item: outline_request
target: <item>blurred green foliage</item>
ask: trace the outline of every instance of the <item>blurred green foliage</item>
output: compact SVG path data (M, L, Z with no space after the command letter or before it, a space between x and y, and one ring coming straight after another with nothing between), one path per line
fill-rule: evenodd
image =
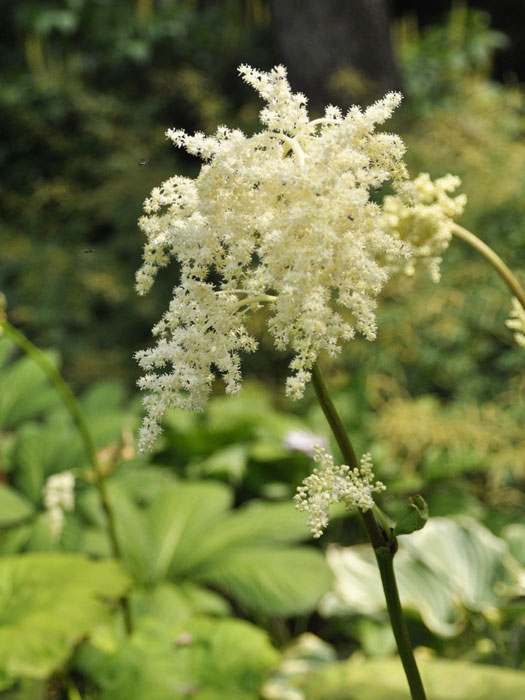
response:
M24 326L39 344L63 349L68 375L81 385L101 376L133 377L132 352L145 340L157 309L165 305L175 279L165 278L150 298L138 301L133 289L134 270L138 267L142 242L136 223L142 202L153 186L177 171L194 174L196 165L168 148L163 133L173 125L211 130L221 123L253 122L249 104L237 115L238 94L228 94L242 56L258 64L269 62L266 49L267 15L255 12L257 3L223 2L198 10L193 1L156 3L146 0L127 3L98 0L69 0L58 9L57 3L25 0L15 4L4 2L1 55L5 66L0 85L0 109L4 115L0 166L6 175L0 193L0 205L4 213L0 228L1 253L0 288L7 294L13 322Z
M307 536L304 515L294 510L289 495L311 467L310 457L286 445L292 431L313 437L321 418L317 408L302 418L276 410L260 386L248 384L238 398L214 397L205 416L172 411L154 457L136 456L130 430L137 424L140 408L117 382L100 382L79 397L104 470L122 555L122 568L108 572L89 569L87 555L112 567L106 520L80 440L60 401L48 390L40 369L14 354L11 341L0 340L0 381L7 389L0 402L0 467L4 482L0 489L0 548L5 596L0 602L0 644L6 649L0 671L7 698L45 698L52 687L78 686L92 698L126 697L135 682L137 697L168 697L175 687L181 699L190 687L206 698L218 698L225 688L241 697L253 698L280 658L261 629L229 619L235 614L257 623L280 646L293 638L293 630L314 629L346 650L360 649L372 657L392 652L392 641L372 552L363 546L329 547L326 562L320 550L298 544ZM457 500L441 499L443 513L470 512L503 528L503 540L470 518L431 518L424 530L404 538L396 565L406 608L417 613L410 621L413 637L447 657L519 667L522 659L523 606L518 603L525 559L519 514L508 509L508 501L493 499L497 486L470 494L466 476L481 483L499 477L482 458L493 448L491 440L476 446L452 440L442 446L470 468L422 470L402 459L395 475L387 469L389 451L398 445L389 432L389 405L372 423L378 472L390 484L383 505L394 515L419 479L435 516L441 495L455 484ZM75 511L68 513L59 539L53 537L42 498L47 477L71 469L77 479ZM354 545L363 539L356 521L337 509L325 540ZM135 630L129 640L124 639L116 597L129 595ZM432 460L425 432L410 438L398 435L399 445ZM283 700L290 683L312 681L311 674L290 680L285 660L268 687L281 687ZM350 428L358 405L347 392L335 395L339 410ZM453 430L437 410L435 441ZM235 659L232 668L219 652L225 638ZM321 601L318 617L308 617ZM244 504L232 510L232 500ZM330 594L332 574L336 582Z
M387 698L397 700L409 700L409 692L398 660L384 657L368 659L356 654L348 660L337 661L335 649L312 634L303 634L286 650L282 664L265 687L269 693L262 695L267 700L278 698L284 700L295 698L309 700L383 700ZM418 662L427 692L437 700L462 700L467 697L476 700L488 700L496 694L504 700L513 700L522 695L525 688L525 675L513 670L471 663L461 660L447 660L436 658L422 648L418 654Z
M332 573L319 549L301 544L309 536L303 517L289 499L266 503L261 499L262 481L252 485L250 501L233 510L234 494L229 482L238 483L238 470L211 470L206 454L191 444L191 431L185 431L185 414L172 414L165 439L165 455L176 455L179 436L186 433L189 439L187 450L164 465L136 455L131 431L137 424L141 404L129 401L121 384L102 380L78 397L104 471L122 558L121 566L112 560L106 518L82 442L65 408L49 388L40 368L15 353L11 340L0 339L0 384L7 389L0 398L0 554L2 558L0 589L0 685L21 700L26 685L36 698L47 697L38 682L46 679L61 686L70 671L81 675L81 685L98 698L129 697L130 684L136 683L136 697L186 697L184 688L192 687L203 698L220 697L222 692L253 699L270 667L280 658L267 635L282 643L290 637L286 620L306 619L330 587ZM262 455L263 462L288 459L305 473L309 465L305 457L297 462L281 442L290 424L305 429L304 423L277 412L266 402L266 433L250 432L261 413L247 410L254 402L249 392L222 423L223 399L215 399L206 431L212 445L243 443L247 455ZM64 527L58 538L52 532L43 496L45 482L51 475L70 470L76 477L76 503L74 511L65 513ZM129 641L124 641L116 598L127 594L136 628ZM233 614L255 621L261 629L232 618ZM187 634L196 643L175 645L175 641ZM143 659L138 676L136 660ZM294 483L286 483L286 497ZM277 429L270 441L271 424Z

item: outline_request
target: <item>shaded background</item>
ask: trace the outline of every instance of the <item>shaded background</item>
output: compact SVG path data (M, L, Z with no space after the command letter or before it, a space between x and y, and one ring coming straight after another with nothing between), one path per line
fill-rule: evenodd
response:
M523 136L522 110L523 46L517 39L524 26L522 2L476 3L494 15L461 4L333 0L327 3L253 0L238 2L68 0L63 2L21 0L3 3L0 102L4 122L0 158L2 172L0 242L0 287L7 296L10 318L41 345L59 347L65 358L67 375L79 387L100 376L118 376L132 384L137 375L131 353L148 342L150 325L166 305L177 271L166 271L150 297L138 300L133 291L133 274L139 264L142 241L136 225L143 200L152 187L175 172L195 174L199 164L165 143L164 131L172 126L211 131L222 122L251 131L257 128L258 99L239 80L235 69L242 61L266 69L281 61L288 65L292 84L308 94L314 112L330 100L345 106L355 101L365 103L391 87L401 87L407 98L394 126L407 139L412 168L430 170L434 176L450 171L462 174L471 205L464 220L485 237L495 235L514 265L520 260L520 238L515 241L522 218ZM260 370L271 374L270 364L287 365L274 358Z
M9 319L39 345L59 350L66 378L79 390L104 377L119 380L133 393L138 373L132 353L149 344L151 326L165 309L177 279L176 265L163 271L149 296L139 299L133 289L134 273L140 263L142 238L136 223L149 190L176 172L195 176L201 163L166 143L165 130L174 126L211 132L221 123L256 131L260 101L238 78L237 67L242 61L266 70L285 60L294 88L308 92L313 115L329 100L342 105L365 103L395 86L407 97L390 126L405 138L411 172L428 171L433 178L451 172L461 176L469 202L461 223L489 242L525 282L525 146L522 44L518 40L524 3L432 3L432 7L411 3L358 0L223 1L71 0L61 3L25 0L3 3L1 104L3 118L0 247L0 288L7 297ZM525 451L512 426L523 421L523 356L505 325L511 302L505 286L475 253L454 240L443 262L442 284L436 286L423 276L395 281L386 288L379 309L378 341L355 340L332 368L333 390L350 385L348 417L365 448L380 435L395 459L418 465L457 459L447 446L469 433L466 451L482 469L498 468L498 481L516 508L524 501L519 489L525 473ZM262 338L261 351L245 359L244 374L269 386L278 405L304 413L309 401L291 405L282 397L289 356L275 352L262 317L254 319L252 331ZM498 441L475 438L496 431L510 450L500 450ZM474 488L484 501L485 476ZM433 426L445 420L439 440Z
M282 396L289 356L275 353L262 316L253 320L253 332L262 338L261 349L243 363L248 385L237 399L223 398L221 381L205 415L172 413L151 457L135 457L132 432L141 420L132 353L150 343L150 329L167 306L178 275L174 264L162 272L148 297L137 298L133 285L143 242L136 223L149 190L175 173L196 176L200 162L173 148L164 137L169 126L213 132L219 123L255 132L260 101L236 74L242 61L264 70L286 62L294 89L307 92L313 116L329 101L342 105L364 104L396 86L406 98L388 128L403 135L411 173L460 174L469 203L460 223L492 245L525 284L525 197L524 2L420 3L373 0L246 0L242 1L94 0L0 0L2 142L0 148L0 290L6 295L9 320L39 346L59 351L64 373L78 394L102 454L117 467L110 480L120 484L141 517L129 517L132 535L123 538L134 559L150 504L170 486L175 494L200 479L224 482L235 506L257 499L288 502L297 485L311 470L311 457L285 446L290 430L301 428L326 436L326 425L309 389L304 401L292 404ZM468 516L502 539L514 528L515 555L525 567L522 520L525 507L524 356L505 324L511 307L508 289L476 253L454 239L443 263L441 284L435 285L423 276L394 280L383 292L378 311L379 335L374 344L356 338L330 367L330 388L359 454L371 450L377 476L389 486L380 504L395 519L411 493L422 492L433 516ZM49 475L82 465L82 447L66 417L58 415L57 401L29 359L11 358L7 340L0 343L0 479L31 504L31 523L16 520L0 534L0 553L54 550L100 553L104 540L92 507L92 484L78 484L79 508L67 516L62 540L53 542L44 526L43 484ZM469 584L485 583L483 605L450 591L446 570L441 584L452 600L433 627L416 615L409 620L414 641L452 659L524 668L525 620L516 594L510 589L495 597L486 547L474 548L455 560L470 562ZM348 611L332 617L292 615L293 605L271 614L259 607L245 608L235 599L233 613L257 621L280 646L307 629L332 642L342 657L356 649L372 654L392 652L380 603L374 620ZM355 544L364 538L356 518L336 518L321 543ZM438 609L441 588L436 598L422 596L422 609ZM272 586L282 567L279 563L265 572ZM442 632L453 618L459 630L449 638ZM144 577L150 576L149 549L145 546ZM204 518L209 508L195 508L195 515ZM164 601L169 614L178 606Z

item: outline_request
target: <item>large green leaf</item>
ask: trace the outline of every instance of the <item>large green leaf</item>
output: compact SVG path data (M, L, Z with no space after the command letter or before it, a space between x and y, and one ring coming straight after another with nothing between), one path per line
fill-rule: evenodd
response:
M327 560L335 575L334 590L324 598L321 604L321 611L326 616L354 614L372 614L385 609L385 600L375 556L368 545L346 548L330 547L327 553ZM402 603L405 608L418 611L426 625L436 633L443 636L452 636L459 633L462 627L460 614L450 587L419 561L413 559L401 548L395 557L395 569Z
M163 467L153 464L148 463L144 457L139 456L127 461L120 463L112 476L112 481L117 481L133 500L140 504L148 504L167 488L178 481L170 467Z
M125 390L122 384L109 380L103 380L96 384L82 395L80 399L80 404L86 419L92 439L97 448L120 440L123 427L129 426L134 428L139 421L137 409L134 403L129 410L129 402L125 403Z
M29 357L24 356L9 365L4 365L0 370L0 385L2 389L0 393L0 429L12 429L21 423L38 415L43 411L58 404L60 400L41 368ZM54 365L58 366L58 358L56 353L48 351L44 353L49 361ZM3 337L0 341L1 346L11 346L11 342Z
M94 416L101 413L115 413L119 411L125 399L125 390L123 385L117 382L109 380L102 380L86 391L82 396L81 402L82 408L86 416Z
M24 679L14 684L11 679L7 678L5 680L5 687L10 689L4 691L1 696L3 700L41 700L46 697L48 685L46 681L35 679ZM0 679L0 684L3 682Z
M232 492L225 486L217 482L178 483L167 487L153 498L146 508L138 508L118 479L111 479L108 483L117 523L117 531L125 564L138 583L150 587L168 578L179 584L192 581L210 586L234 598L246 608L262 610L266 613L286 615L306 612L314 608L323 594L329 589L331 575L323 556L317 550L288 545L305 537L304 518L289 504L256 504L232 511L228 510Z
M115 519L116 534L120 547L122 557L127 569L137 582L144 584L152 581L151 570L154 565L155 558L148 526L149 524L145 512L132 501L118 483L107 481L107 489Z
M137 590L132 593L133 617L153 617L167 623L175 623L199 615L225 616L231 612L229 604L218 594L190 581L183 581L178 584L164 581L151 588Z
M231 503L232 494L228 488L217 482L180 483L167 489L152 503L148 513L148 521L152 539L152 544L155 554L151 579L156 580L165 576L172 562L176 571L187 571L195 546L209 537Z
M128 586L128 579L118 564L112 561L94 562L79 554L38 553L4 557L0 569L0 670L11 677L45 678L68 659L74 646L99 624L108 618L110 610L104 599L116 598L122 595Z
M0 337L0 372L4 373L10 357L15 347L15 345L11 340L4 336Z
M238 545L247 544L255 544L262 539L267 543L295 543L311 538L305 524L304 514L300 513L291 502L271 503L257 501L248 504L244 507L234 512L228 523L224 523L214 535L222 546L234 543Z
M326 666L323 670L298 685L305 688L304 700L386 700L409 700L410 696L400 659L390 659L368 661L358 660ZM439 659L426 659L419 664L427 696L433 700L492 700L496 697L500 700L516 700L525 696L525 672L491 666Z
M208 422L211 430L228 432L233 430L236 432L245 429L252 429L266 419L273 412L270 395L262 385L248 384L243 387L243 391L235 397L226 396L216 397L210 404L207 410Z
M431 518L424 529L399 539L399 550L395 559L395 567L403 606L418 612L429 629L441 636L452 636L459 633L463 626L466 610L479 611L496 606L512 595L518 582L520 574L519 564L512 557L505 541L496 537L484 527L470 518L459 517L454 520L445 518ZM327 615L355 613L362 614L377 612L386 608L375 558L369 547L342 548L334 546L327 552L327 559L335 575L334 590L323 599L321 610Z
M31 524L22 524L17 527L6 529L0 532L0 554L3 556L17 553L26 545L31 536L33 528Z
M304 516L290 502L278 503L254 502L230 513L202 538L195 538L188 547L188 555L184 562L184 570L199 572L202 566L207 567L211 560L224 557L225 552L241 548L266 546L270 544L279 545L298 542L307 538L309 534L305 526ZM174 562L174 571L178 570L177 562Z
M20 431L14 451L13 472L13 479L14 483L19 490L36 504L40 502L42 497L42 492L45 480L42 456L39 450L39 437L42 431L41 426L26 424Z
M260 688L270 669L278 663L279 656L263 631L244 621L229 619L193 618L183 622L174 624L152 619L144 619L132 636L116 654L105 656L84 654L81 658L83 670L93 676L101 688L100 700L182 700L190 696L195 700L214 700L230 698L237 700L258 700Z
M20 429L14 452L13 477L15 485L29 498L36 503L40 503L42 496L42 491L46 478L51 474L72 469L84 467L87 460L85 449L78 433L73 427L69 417L62 414L58 414L46 424L26 424Z
M204 477L219 478L224 475L231 483L239 483L242 479L245 473L248 463L249 449L245 444L239 443L233 443L221 449L216 450L208 457L200 461L192 469L197 475Z
M502 536L508 543L512 554L521 565L525 567L525 523L514 523L505 527L502 532Z
M519 575L507 543L494 535L485 527L473 519L465 516L458 516L453 519L447 518L434 518L430 529L425 528L403 539L403 546L413 558L417 558L428 566L441 580L449 583L465 606L471 610L482 610L497 605L506 597L505 588L513 587Z
M171 485L159 492L146 509L140 508L128 494L125 483L118 479L111 479L108 483L108 490L115 510L117 533L126 565L138 583L150 585L166 577L170 565L174 560L178 570L184 571L185 562L195 542L200 542L212 529L214 524L231 503L231 492L227 487L217 482L185 483Z
M4 527L16 523L25 519L32 514L34 509L31 503L15 490L4 484L0 483L0 527Z
M332 577L322 554L317 550L308 547L282 548L258 546L260 547L240 548L224 553L223 557L211 560L209 567L199 572L198 579L223 591L238 601L246 608L273 615L289 615L305 613L315 608L323 594L329 589Z

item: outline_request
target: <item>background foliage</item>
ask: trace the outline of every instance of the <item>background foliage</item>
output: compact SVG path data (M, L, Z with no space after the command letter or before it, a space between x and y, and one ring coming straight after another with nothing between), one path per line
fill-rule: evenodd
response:
M402 678L388 657L393 647L381 598L375 593L373 572L358 521L339 511L320 545L308 544L304 518L289 503L296 486L312 469L309 456L286 445L292 429L328 438L324 418L309 396L299 405L285 401L282 388L289 358L276 355L265 335L264 319L256 320L263 350L246 361L247 384L238 399L224 398L220 385L205 415L171 413L155 453L147 459L136 455L132 438L141 416L132 352L149 343L149 328L167 304L177 271L165 270L150 296L139 300L132 288L142 243L136 224L143 200L152 187L175 172L194 175L199 164L166 145L164 131L172 126L211 131L220 123L255 130L258 104L237 78L236 67L243 61L266 69L276 63L268 6L261 0L235 2L68 0L64 2L3 2L0 98L5 137L1 145L0 289L7 295L9 319L44 349L75 387L108 478L124 563L112 562L104 516L80 440L66 411L38 368L2 338L0 346L0 696L17 700L139 697L256 698L297 699L406 697ZM405 585L411 635L427 659L423 671L436 698L490 698L496 686L502 699L522 696L525 651L523 490L525 474L523 353L504 324L511 303L505 286L476 254L454 240L444 260L439 286L419 277L397 281L386 289L379 309L379 339L373 344L358 339L330 368L331 392L359 451L372 451L377 474L388 486L381 505L395 520L410 494L421 492L429 504L431 519L423 532L404 538L398 566ZM470 202L461 223L491 244L525 283L525 166L524 91L516 79L492 80L493 52L514 48L484 13L459 5L422 30L408 14L394 23L395 44L407 99L391 127L405 138L412 172L459 173ZM66 470L75 472L77 503L57 541L48 527L42 492L47 477ZM422 556L447 542L441 562L463 565L452 578ZM128 595L137 630L126 640L118 598Z

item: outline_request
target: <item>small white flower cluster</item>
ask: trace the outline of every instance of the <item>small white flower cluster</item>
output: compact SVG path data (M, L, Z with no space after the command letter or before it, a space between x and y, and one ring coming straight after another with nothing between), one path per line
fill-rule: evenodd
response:
M370 199L370 191L390 180L398 193L405 191L407 174L403 159L405 147L398 135L376 132L376 126L389 118L402 96L392 92L365 110L353 106L344 116L337 107L327 107L323 118L309 121L305 96L292 93L284 66L264 73L242 65L238 72L267 102L259 117L265 128L251 137L221 126L213 137L170 129L167 135L176 145L205 160L196 180L175 176L153 190L145 205L145 214L138 223L147 237L143 264L137 275L137 291L146 294L158 270L174 258L180 265L180 281L168 310L153 330L157 345L136 355L145 373L138 385L149 394L145 400L148 415L141 432L139 447L143 451L151 447L160 429L159 422L171 406L201 411L208 400L215 372L223 376L229 394L239 391L241 378L239 352L253 352L257 345L243 324L243 316L269 302L271 306L268 327L278 349L294 351L286 393L293 398L301 398L320 350L335 354L357 331L372 340L376 333L375 309L377 297L390 273L385 261L408 256L405 244L385 228L381 207Z
M71 471L66 471L50 476L47 480L44 487L44 504L47 510L47 520L52 534L55 539L59 538L61 534L65 520L64 511L73 511L75 502L74 493L75 478Z
M466 204L466 195L462 194L452 198L447 195L453 191L462 183L458 177L449 174L433 182L427 173L420 173L413 182L414 190L414 199L408 206L405 200L397 195L385 196L383 205L384 228L407 246L410 258L401 268L406 275L414 274L417 262L422 261L427 268L433 281L438 282L440 278L441 255L448 247L451 239L454 219L461 215ZM398 261L393 261L392 270L400 270Z
M510 317L506 322L506 326L514 331L514 339L519 346L525 348L525 311L516 297L512 298L512 308Z
M347 465L335 466L333 457L322 448L316 446L314 453L314 460L320 465L319 469L314 469L313 473L303 481L303 485L298 488L294 500L296 507L300 510L308 513L307 524L310 528L315 539L320 537L329 520L329 509L332 504L338 502L345 502L347 509L359 508L363 512L372 509L374 502L372 494L386 489L385 485L379 481L373 483L372 459L368 452L361 457L359 468L350 469Z

